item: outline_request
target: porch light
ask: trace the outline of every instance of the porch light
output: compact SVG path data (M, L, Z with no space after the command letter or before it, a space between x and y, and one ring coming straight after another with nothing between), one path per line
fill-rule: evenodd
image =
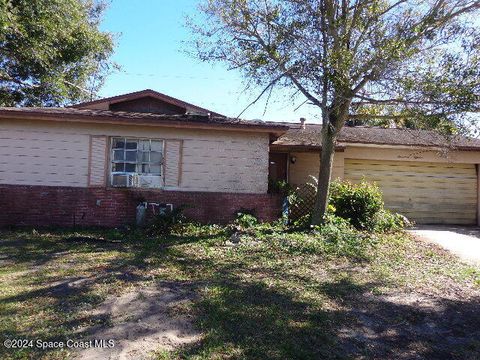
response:
M290 158L290 162L293 164L295 164L297 160L298 159L294 156L291 156Z

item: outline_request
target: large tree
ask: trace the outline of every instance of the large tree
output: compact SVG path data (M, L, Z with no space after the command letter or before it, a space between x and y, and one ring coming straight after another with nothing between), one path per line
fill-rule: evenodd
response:
M192 25L196 36L196 53L202 60L226 63L231 69L239 69L248 81L262 87L260 94L266 94L274 87L288 87L303 94L307 102L318 108L322 119L321 151L317 198L312 220L313 225L321 223L327 207L329 186L336 139L341 129L348 120L361 121L375 119L394 121L422 127L442 127L456 130L466 123L479 108L480 80L479 32L475 23L480 1L464 0L204 0L199 7L205 16L201 22Z
M56 106L93 96L101 85L110 65L109 59L113 50L112 35L99 30L99 24L104 6L102 2L91 0L0 0L0 106Z

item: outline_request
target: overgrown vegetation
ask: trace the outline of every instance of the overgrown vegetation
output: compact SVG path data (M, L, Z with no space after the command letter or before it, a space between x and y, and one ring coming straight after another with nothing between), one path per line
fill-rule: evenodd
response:
M176 211L158 215L147 229L113 230L0 232L1 257L0 262L0 339L37 338L53 341L64 341L73 337L81 340L98 334L99 329L113 329L120 324L108 314L100 316L94 311L105 301L139 289L187 288L194 294L176 307L170 316L187 315L202 334L200 341L171 351L159 347L158 359L271 359L302 358L306 359L362 357L397 358L403 355L403 348L417 344L413 353L420 358L431 353L464 358L480 353L476 333L479 320L480 269L462 264L434 246L415 241L402 230L399 216L384 211L378 189L372 185L339 184L333 191L337 207L331 206L322 226L312 227L300 223L288 224L282 219L273 223L262 223L250 213L240 212L230 225L201 225L184 221L181 207ZM67 358L75 353L56 349L41 351L35 348L11 349L0 347L0 359L54 359ZM404 305L412 293L420 299L428 295L439 302L438 307L423 309L418 304ZM462 334L444 342L444 333L460 327ZM419 329L417 323L427 316L434 325L426 330ZM394 323L400 337L396 340L383 334L391 330ZM123 320L130 332L138 324L127 316ZM371 219L363 218L356 212L366 208ZM140 300L144 302L160 300L154 297ZM389 296L397 297L395 301L385 300ZM143 303L146 310L153 304Z
M181 227L183 223L186 223L186 218L183 211L187 208L186 204L181 206L177 206L172 209L166 209L157 213L153 214L151 219L149 221L146 229L146 233L151 236L159 236L170 235L176 227Z
M329 206L327 210L326 221L325 225L331 224L333 217L338 217L345 220L356 229L361 231L378 232L392 232L399 231L410 225L409 220L400 214L394 213L384 208L382 193L376 184L363 181L357 184L347 181L336 180L331 183L329 194ZM293 228L305 228L309 226L311 214L293 222ZM292 191L289 196L289 200L292 206L301 205L303 200L301 196ZM317 179L312 176L312 180L307 185L316 191L317 187ZM341 221L337 220L340 225Z
M237 359L334 358L357 357L399 358L406 347L417 344L414 351L420 358L433 352L444 357L453 354L458 358L472 357L480 351L476 337L480 311L472 312L476 303L474 297L480 284L480 273L478 269L458 263L454 258L432 246L417 242L404 233L371 235L357 230L346 220L331 215L323 227L304 232L288 230L282 223L262 224L242 214L236 223L243 229L238 244L230 243L231 228L215 225L201 226L187 222L175 228L170 235L147 237L140 231L30 231L0 232L1 261L0 268L0 339L39 338L50 340L82 339L103 328L110 329L120 325L107 316L98 316L93 310L105 300L142 287L162 287L172 283L177 288L187 287L195 292L195 299L174 311L188 314L203 335L200 342L172 351L161 351L158 356L163 359ZM72 356L72 352L34 349L13 350L0 347L0 358L5 359L60 359ZM424 310L418 302L411 305L385 300L389 295L400 300L414 292L442 302L437 307ZM431 325L425 333L417 333L417 326L427 316ZM393 324L399 333L400 339L383 335ZM444 340L444 332L458 330L451 340ZM372 335L365 337L361 335L364 328Z

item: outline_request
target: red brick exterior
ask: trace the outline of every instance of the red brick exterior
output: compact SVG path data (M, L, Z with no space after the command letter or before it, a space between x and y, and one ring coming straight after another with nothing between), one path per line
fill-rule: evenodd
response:
M282 198L278 195L198 192L170 191L135 189L59 187L38 186L0 185L0 227L15 226L34 226L38 227L59 226L63 227L84 226L116 227L135 223L136 207L142 201L158 203L172 203L175 207L183 204L191 206L184 212L189 218L204 223L225 223L231 221L239 209L252 209L261 220L270 221L280 218Z

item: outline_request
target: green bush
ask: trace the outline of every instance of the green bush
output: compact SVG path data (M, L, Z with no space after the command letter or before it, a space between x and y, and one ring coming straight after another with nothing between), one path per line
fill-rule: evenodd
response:
M305 230L309 228L310 227L311 219L311 215L309 214L307 214L293 221L289 224L289 226L292 230L299 231Z
M354 184L347 181L340 182L336 181L331 183L330 192L330 203L334 208L334 214L339 217L346 219L357 229L364 230L374 231L378 215L383 209L384 205L381 192L377 185L363 181L359 184Z
M183 212L188 207L184 205L173 208L173 210L162 213L156 214L150 222L146 229L147 234L155 236L170 235L176 226L186 221Z
M282 241L278 244L292 253L313 254L324 256L338 256L364 260L368 258L369 250L374 243L375 237L368 233L357 230L350 224L348 220L341 218L332 214L328 214L323 225L312 228L312 231L284 233L281 237Z
M320 236L323 240L326 254L330 254L338 256L344 256L352 258L363 259L367 257L368 248L372 245L374 238L367 233L356 230L350 223L349 221L340 217L330 214L328 214L323 225L314 229L314 232Z
M253 227L257 225L258 224L258 220L254 215L246 213L239 212L237 215L236 219L234 221L234 225L241 229L248 229Z
M401 230L412 225L412 223L404 216L400 214L391 212L390 210L383 209L376 215L375 224L375 231L384 233L387 232L396 232Z

